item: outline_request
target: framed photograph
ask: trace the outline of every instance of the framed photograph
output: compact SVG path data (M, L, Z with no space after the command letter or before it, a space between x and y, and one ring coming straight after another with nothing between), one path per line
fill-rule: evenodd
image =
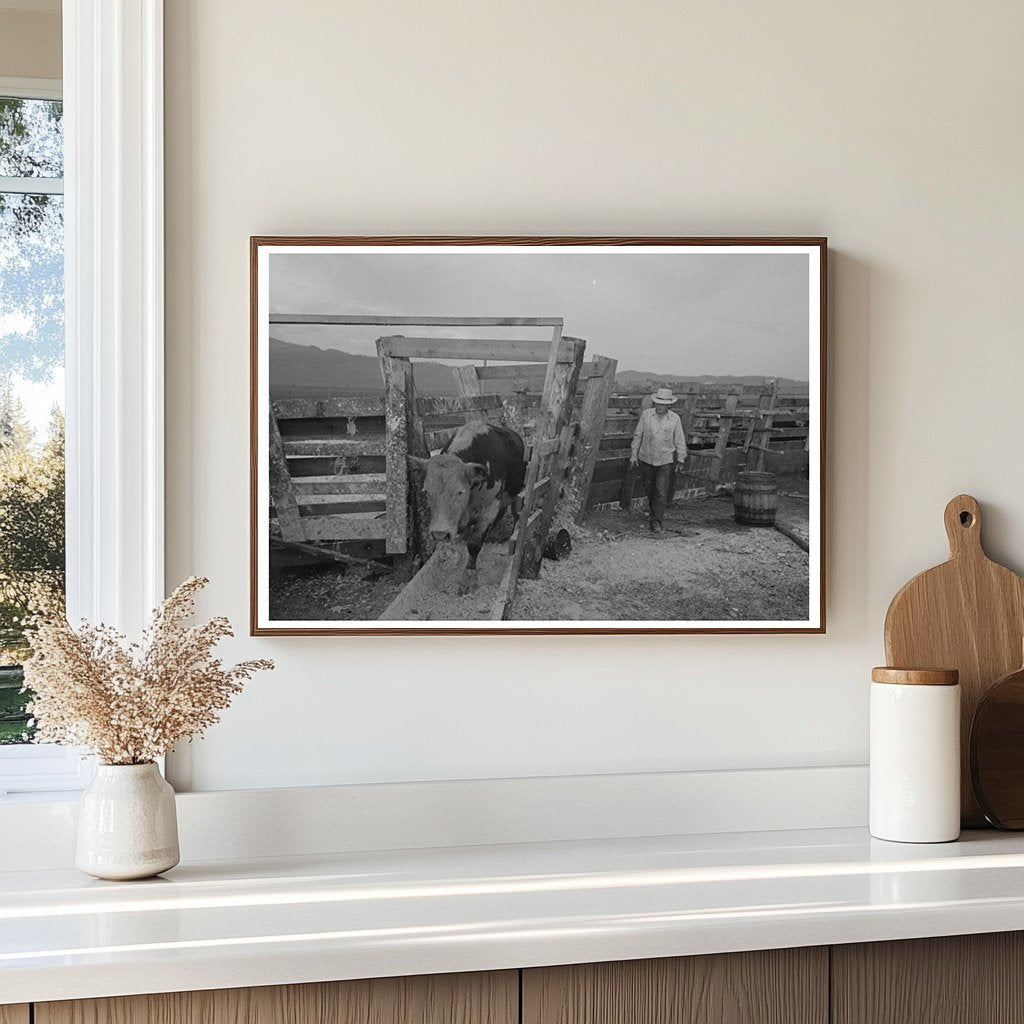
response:
M822 238L436 237L252 237L251 244L251 630L254 635L380 633L820 633L825 631L824 486L826 363L826 240Z

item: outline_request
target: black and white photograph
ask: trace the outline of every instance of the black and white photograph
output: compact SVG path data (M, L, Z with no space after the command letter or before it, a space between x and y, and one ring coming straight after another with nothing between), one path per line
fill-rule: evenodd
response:
M252 238L252 630L253 634L407 632L823 632L824 239L304 239Z

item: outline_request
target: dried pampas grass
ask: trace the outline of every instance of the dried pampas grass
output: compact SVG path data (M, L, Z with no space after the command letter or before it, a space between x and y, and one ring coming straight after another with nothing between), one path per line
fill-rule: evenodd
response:
M125 635L107 626L84 623L75 631L62 616L38 621L32 639L33 655L25 664L25 689L34 693L28 709L36 720L35 741L81 747L97 755L101 762L116 765L148 763L184 739L195 737L219 720L219 716L252 673L274 668L272 660L250 660L226 669L212 651L221 639L234 635L226 618L218 617L203 625L187 626L195 610L196 597L209 581L195 576L183 582L155 612L140 644L128 644Z

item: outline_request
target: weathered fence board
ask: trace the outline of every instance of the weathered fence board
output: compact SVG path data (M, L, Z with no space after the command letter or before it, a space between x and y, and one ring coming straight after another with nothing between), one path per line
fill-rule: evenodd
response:
M496 365L480 366L475 368L478 380L519 380L524 379L543 382L546 371L546 363L529 363L516 365ZM581 367L578 380L585 381L594 376L603 377L603 369L595 362L585 362Z
M547 362L536 362L511 365L496 365L478 366L473 368L474 374L478 381L491 380L515 380L527 378L543 380L547 369Z
M419 338L395 336L378 340L378 349L381 354L404 358L445 359L498 359L518 361L535 360L543 355L551 346L549 342L532 340L467 339ZM557 348L556 362L569 362L573 357L572 345L564 344Z
M500 409L502 405L502 397L495 395L468 395L417 398L416 403L417 412L422 416L445 415L475 411L484 411Z
M385 499L383 494L379 496L353 495L313 495L299 497L299 508L301 516L324 516L371 512L377 513L385 511Z
M578 430L578 444L567 485L567 503L571 514L578 520L586 511L587 499L597 462L608 408L608 402L614 387L617 361L606 357L596 356L590 365L593 371L587 380L580 411Z
M302 518L308 540L330 541L361 540L386 540L388 535L386 516L381 515L363 518L354 516L327 516Z
M305 541L308 535L299 512L286 461L284 448L275 415L271 410L268 423L269 441L269 488L281 535L285 540L298 542Z
M367 396L365 397L342 397L323 399L278 399L270 403L278 419L320 419L342 417L380 417L384 415L384 396Z
M481 390L477 373L477 368L472 365L465 365L454 368L453 373L460 389L465 396L470 397L481 396Z
M503 327L526 326L560 328L564 325L562 318L554 317L541 318L531 317L473 317L360 315L301 314L278 313L269 315L270 324L315 325L390 326L471 327Z
M336 551L330 548L297 542L285 542L272 537L271 544L271 549L277 551L293 551L323 562L333 562L365 568L374 567L383 567L383 563L370 558L359 558L343 552Z
M334 457L364 455L386 455L385 437L381 435L364 437L297 440L287 440L283 442L284 453L287 458L302 457Z
M631 445L634 431L628 432L606 434L601 438L598 446L600 451L605 451L617 449L629 449Z
M297 495L314 494L385 494L386 474L348 474L302 477L292 477L293 490Z

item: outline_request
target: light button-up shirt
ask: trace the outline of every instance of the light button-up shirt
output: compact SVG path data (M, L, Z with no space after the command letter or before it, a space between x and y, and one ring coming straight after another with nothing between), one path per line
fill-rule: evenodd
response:
M687 456L687 448L681 420L678 414L670 410L660 417L653 407L642 411L632 440L631 456L653 466L661 466L672 462L675 456L681 465Z

